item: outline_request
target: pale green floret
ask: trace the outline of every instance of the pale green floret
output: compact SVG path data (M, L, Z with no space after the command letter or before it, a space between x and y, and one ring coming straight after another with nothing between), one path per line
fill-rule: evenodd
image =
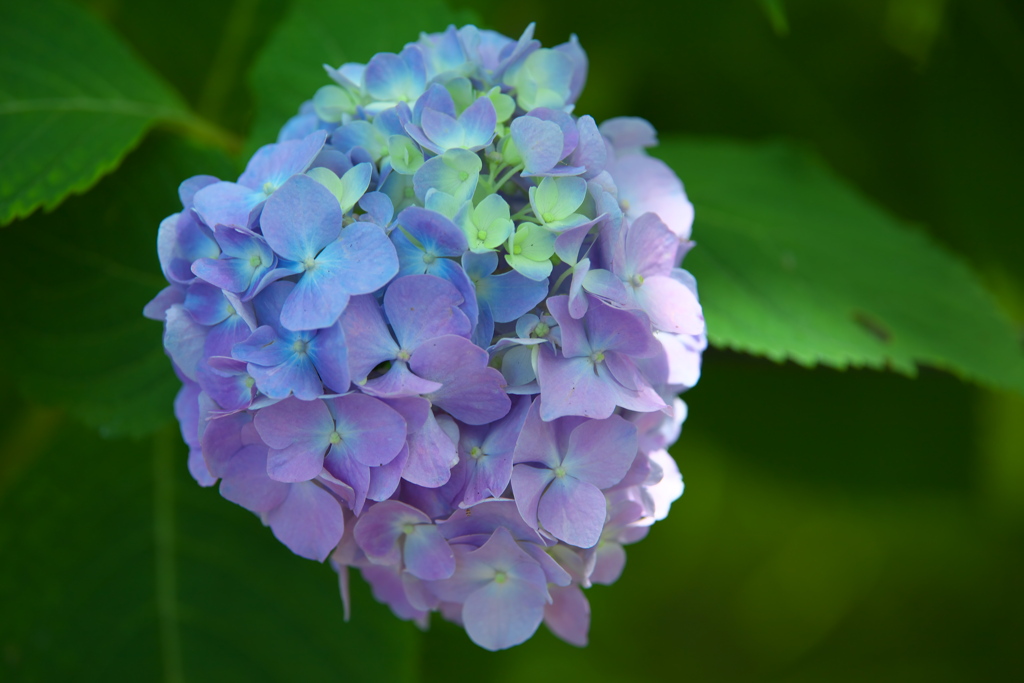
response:
M334 172L329 169L321 167L314 168L307 171L306 175L311 177L329 190L335 195L344 214L350 212L366 191L369 183L369 176L363 176L357 165L349 170L340 179Z
M402 532L406 535L413 533L414 529L414 525L410 523L407 523L402 526Z
M412 355L404 349L399 351L396 355L397 359L404 361L408 361Z
M500 584L504 584L507 580L507 573L503 571L497 571L494 577L494 582Z
M477 446L473 446L469 454L473 459L478 459L485 455L481 449Z
M631 279L631 283L634 288L638 288L643 285L644 279L641 274L635 274Z
M403 135L393 135L388 138L388 148L392 167L396 172L406 175L413 175L425 161L422 152L413 140Z
M510 96L501 92L500 88L496 86L487 92L487 97L490 99L495 110L498 123L503 123L509 119L513 114L515 110L515 100Z
M296 353L300 355L306 355L308 348L308 342L300 339L296 339L292 345L292 350Z
M549 230L560 231L585 223L590 219L577 212L587 197L587 182L580 177L545 177L538 186L529 188L530 204L534 213Z
M425 196L424 206L429 210L433 211L453 220L464 206L471 206L471 203L461 203L453 196L434 189L429 189Z
M251 376L247 376L244 381L246 388L250 388L251 389L255 384L255 380Z
M545 337L550 331L550 327L546 323L542 322L538 322L534 329L532 336L539 338Z
M544 280L551 274L552 268L551 258L554 253L554 246L556 235L533 223L523 223L509 239L506 248L508 252L505 259L511 267L526 277L538 281Z
M477 96L469 79L464 77L459 77L451 80L443 85L452 97L456 108L456 114L459 115L475 101Z
M604 361L605 357L604 353L600 351L596 351L591 354L590 359L595 365Z
M307 271L313 271L317 266L315 259L312 257L308 257L302 261L303 268Z
M553 473L556 478L563 478L567 475L565 468L561 466L554 468Z
M268 196L272 194L277 188L275 184L269 181L268 181L263 184L262 191L263 193Z
M517 165L523 163L522 156L511 135L508 135L503 137L500 143L500 151L504 163L511 165Z
M316 115L325 122L341 122L345 114L354 114L358 103L356 97L347 90L336 85L327 85L320 88L313 97L313 104Z
M332 444L337 444L341 443L342 439L341 435L336 431L332 431L329 437L329 442Z
M256 268L263 265L262 257L258 254L251 257L249 261L250 265L254 268Z
M561 109L566 105L571 93L570 89L573 72L573 64L571 59L557 50L543 48L535 51L524 61L510 69L504 77L504 81L515 89L518 102L521 108L526 111L539 107Z
M496 249L508 239L515 227L510 218L510 207L502 197L496 194L487 195L474 209L468 203L461 208L455 219L466 235L470 250L477 254Z

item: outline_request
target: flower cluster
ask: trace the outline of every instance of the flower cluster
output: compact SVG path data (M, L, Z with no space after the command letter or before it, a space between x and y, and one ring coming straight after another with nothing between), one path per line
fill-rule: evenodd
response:
M179 187L183 209L160 224L157 252L169 285L146 307L146 316L165 322L164 345L183 384L175 404L195 480L254 512L294 554L334 565L347 603L348 567L355 567L398 616L425 624L432 611L463 625L473 641L490 650L509 647L530 638L541 622L570 643L586 644L590 610L582 588L615 582L625 563L623 545L639 540L683 490L679 471L666 449L678 436L686 407L675 395L696 383L706 337L693 277L678 267L690 247L692 208L676 175L643 150L657 143L652 126L638 118L619 118L598 126L591 117L571 114L586 77L587 58L575 38L552 49L542 48L529 27L519 41L468 26L422 37L399 52L327 70L332 79L283 127L278 142L258 150L236 183L198 175Z

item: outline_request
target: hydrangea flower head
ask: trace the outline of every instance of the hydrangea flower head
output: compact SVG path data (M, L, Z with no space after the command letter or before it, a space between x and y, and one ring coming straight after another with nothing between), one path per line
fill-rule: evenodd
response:
M426 626L432 612L463 625L474 643L494 651L527 641L542 623L570 644L586 645L590 614L585 588L615 582L625 565L625 545L640 540L682 492L682 477L668 452L687 412L678 394L696 384L706 337L695 281L680 265L689 249L693 211L678 177L644 150L656 144L655 130L640 118L596 122L573 112L587 75L587 56L576 39L548 49L533 39L533 25L517 40L471 26L448 28L364 63L326 67L330 80L283 126L278 141L259 149L236 182L201 175L181 183L182 210L160 224L157 253L169 285L144 310L164 323L164 346L183 385L175 404L194 479L254 513L294 554L332 564L347 604L348 573L355 568L398 616Z

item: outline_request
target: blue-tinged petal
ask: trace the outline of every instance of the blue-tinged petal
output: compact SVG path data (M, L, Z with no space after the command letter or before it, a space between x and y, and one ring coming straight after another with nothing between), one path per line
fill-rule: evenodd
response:
M259 327L246 339L234 345L231 356L245 362L266 366L278 365L288 360L294 352L287 342L278 335L274 328L268 325Z
M398 273L399 263L394 247L382 229L376 225L366 222L358 222L350 225L343 230L338 241L328 246L316 259L318 270L330 272L329 277L338 279L345 291L352 295L368 294L382 288Z
M175 284L172 284L162 290L150 301L145 306L143 310L143 315L151 320L164 321L168 310L173 304L183 304L185 296L185 288Z
M263 234L268 244L283 258L309 266L320 250L335 240L341 231L342 214L338 201L328 189L310 177L303 175L296 175L291 178L266 201L260 220Z
M524 174L542 173L552 168L561 158L561 153L563 146L563 135L557 124L529 116L522 116L513 121L510 128L512 138L523 160L524 166Z
M368 63L364 72L364 79L367 92L376 100L390 102L413 99L422 92L423 82L422 75L414 73L414 69L407 61L397 54L389 53L378 53Z
M458 123L462 137L462 146L472 150L479 150L489 144L494 136L497 117L493 104L487 96L481 96L458 117Z
M197 175L180 182L178 190L178 194L183 207L191 207L194 201L194 195L200 190L207 186L220 181L215 176L207 175Z
M474 327L471 339L473 343L482 348L486 348L490 346L494 335L494 321L490 307L485 301L479 302L478 318L477 323Z
M463 130L455 118L444 113L427 108L423 111L420 125L423 132L427 137L441 153L449 149L463 147Z
M340 323L336 323L330 327L322 330L310 341L307 352L323 383L329 390L338 393L345 393L350 387L350 378L348 358L348 348L343 330Z
M208 328L196 322L186 310L182 304L173 304L168 308L165 319L164 344L166 351L178 368L188 379L196 381L198 364L202 361L204 346Z
M396 222L419 246L422 251L433 257L445 256L452 257L459 257L466 252L468 245L464 232L444 215L421 207L408 207L399 214Z
M488 277L477 283L477 296L482 301L486 301L496 322L504 323L514 321L534 308L548 295L548 282L530 279L515 271L510 271L505 273Z
M249 374L253 377L260 392L271 398L282 399L292 394L304 401L311 401L324 394L320 378L307 354L296 352L291 354L287 360L275 366L263 366L249 363L248 368Z
M266 145L257 150L248 163L245 172L237 179L240 184L268 195L278 188L291 176L302 173L307 170L322 148L326 139L326 132L318 129L301 139Z
M417 100L413 107L411 121L417 125L421 123L423 112L428 109L448 116L454 119L456 115L455 103L451 95L445 87L439 83L433 83Z
M490 275L497 268L498 262L498 257L496 253L491 251L481 253L467 252L463 255L462 260L463 269L472 281L476 283ZM481 300L485 297L480 296Z
M381 227L387 231L394 217L394 207L390 198L382 192L375 191L364 194L360 199L359 204L360 208L367 212L359 220L366 220Z
M208 226L227 225L245 228L249 227L251 213L267 198L264 193L239 184L227 182L219 182L202 188L194 197L194 209Z
M198 323L210 326L220 323L233 313L233 309L225 297L221 289L212 285L201 282L196 282L189 287L185 298L184 307Z
M369 122L361 120L355 120L337 128L332 135L332 145L342 152L348 153L357 148L363 148L375 160L380 159L383 153L387 148L387 138Z
M294 331L323 329L334 325L346 307L350 297L341 279L334 276L334 272L316 262L314 268L306 271L288 297L281 312L281 325L287 329Z
M427 269L428 273L442 278L454 285L464 299L459 306L468 319L471 329L477 325L479 316L479 308L474 285L458 263L454 260L442 258L429 265Z
M402 350L411 353L425 341L444 335L458 335L468 337L471 328L468 320L458 307L464 299L449 282L436 276L423 274L401 277L394 281L384 295L384 308L388 319L399 341Z
M559 126L563 136L563 144L559 159L564 159L577 147L579 140L579 135L576 122L571 115L562 110L543 107L539 107L529 111L529 116L554 123Z
M607 163L607 155L608 151L604 140L593 118L589 114L579 118L576 122L577 129L579 134L579 141L568 162L572 166L587 168L582 177L589 179L594 177L604 170Z

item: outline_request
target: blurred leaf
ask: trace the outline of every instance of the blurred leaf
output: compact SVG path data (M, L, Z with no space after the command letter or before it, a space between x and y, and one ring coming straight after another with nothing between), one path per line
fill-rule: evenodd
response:
M782 0L758 0L774 31L779 36L786 36L789 32L789 26L787 14Z
M668 140L657 153L679 173L696 208L695 240L699 243L685 263L698 278L711 341L718 346L813 366L890 368L913 376L920 364L938 367L989 385L1024 391L1024 355L1013 327L967 267L935 245L920 231L910 230L857 193L807 155L780 143L756 145L717 141Z
M466 11L453 12L440 0L386 0L370 3L341 0L296 0L290 12L266 44L250 72L249 81L255 97L257 110L247 149L252 152L258 146L275 141L278 129L322 86L331 83L323 68L324 63L336 67L346 62L366 62L377 52L399 52L406 43L417 40L420 33L440 31L450 24L461 25L474 22L474 15Z
M8 370L27 394L43 404L65 406L79 418L109 434L145 434L172 418L172 401L179 384L162 349L160 323L142 318L142 306L166 285L156 259L156 235L161 219L182 208L175 189L183 179L199 173L230 174L223 157L164 136L155 136L129 157L123 167L85 196L72 199L54 213L35 215L21 224L19 230L0 231L0 253L7 255L8 265L0 273L0 288L7 294L0 302L5 334L0 335L0 346Z
M0 501L0 556L12 561L0 562L0 600L5 618L0 619L0 679L7 681L224 681L414 681L415 628L394 618L386 607L373 602L364 584L355 578L353 622L344 624L335 573L328 568L293 555L250 513L192 482L186 473L184 448L169 428L145 442L104 441L80 426L66 425ZM74 454L72 484L57 482L53 463Z
M161 121L194 128L205 128L187 110L176 95L123 44L120 39L81 8L53 0L0 3L0 225L28 215L40 207L50 211L69 193L86 191L98 178L112 170L154 122Z

